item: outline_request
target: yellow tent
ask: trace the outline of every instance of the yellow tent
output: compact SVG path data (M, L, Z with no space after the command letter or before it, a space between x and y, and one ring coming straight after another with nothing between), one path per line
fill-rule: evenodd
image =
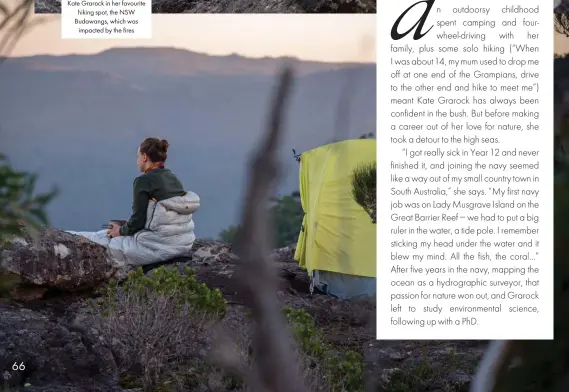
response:
M366 212L353 200L351 192L351 174L356 167L365 163L376 162L376 139L357 139L330 144L305 152L301 155L300 172L300 190L302 207L305 213L302 229L298 240L295 258L304 269L312 276L314 271L325 271L341 274L372 278L376 278L376 226Z

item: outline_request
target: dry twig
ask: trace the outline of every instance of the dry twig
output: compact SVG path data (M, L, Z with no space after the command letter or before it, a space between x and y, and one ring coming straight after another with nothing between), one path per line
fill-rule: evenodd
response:
M44 22L44 19L35 19L30 22L30 18L33 13L34 0L21 0L16 6L11 8L4 2L0 2L0 63L3 62L10 53L17 42L21 37L25 33L34 26Z
M281 75L272 104L265 136L251 162L249 184L244 203L241 227L237 234L235 251L242 261L241 278L249 296L255 327L252 337L252 343L254 355L253 368L249 372L227 355L222 359L225 366L239 372L251 390L258 392L283 392L287 391L302 392L307 391L297 365L298 361L291 343L290 333L281 311L276 293L276 277L270 257L272 247L271 234L267 220L266 210L272 185L278 176L277 148L282 132L283 116L290 93L293 77L292 70L286 67Z
M121 290L111 297L114 302L113 308L105 317L101 318L100 310L110 311L108 307L101 309L93 308L93 321L99 324L102 334L112 343L116 361L121 371L128 371L133 368L140 366L143 374L143 388L146 392L152 390L167 365L173 361L184 359L196 354L199 350L200 338L206 329L214 323L215 317L199 311L187 305L183 312L179 307L179 303L174 295L162 295L155 293L126 292Z

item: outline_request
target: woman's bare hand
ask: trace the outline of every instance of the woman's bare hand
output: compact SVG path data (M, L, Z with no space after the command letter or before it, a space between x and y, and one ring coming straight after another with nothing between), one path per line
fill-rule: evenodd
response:
M119 236L120 236L120 226L117 224L113 222L110 222L110 228L111 229L107 230L107 236L111 238L113 238Z

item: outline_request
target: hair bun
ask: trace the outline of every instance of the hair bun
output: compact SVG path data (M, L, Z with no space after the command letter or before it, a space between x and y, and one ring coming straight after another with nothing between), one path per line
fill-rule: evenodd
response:
M163 139L159 141L158 145L160 149L161 150L165 152L168 150L169 144L167 140Z

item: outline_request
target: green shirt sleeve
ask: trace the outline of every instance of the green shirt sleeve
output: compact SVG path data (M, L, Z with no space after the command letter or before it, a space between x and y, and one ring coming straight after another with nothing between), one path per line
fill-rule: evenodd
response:
M132 236L144 228L146 221L147 210L150 197L150 185L148 179L142 176L135 179L133 185L133 195L132 214L128 222L122 225L119 231L121 236Z

